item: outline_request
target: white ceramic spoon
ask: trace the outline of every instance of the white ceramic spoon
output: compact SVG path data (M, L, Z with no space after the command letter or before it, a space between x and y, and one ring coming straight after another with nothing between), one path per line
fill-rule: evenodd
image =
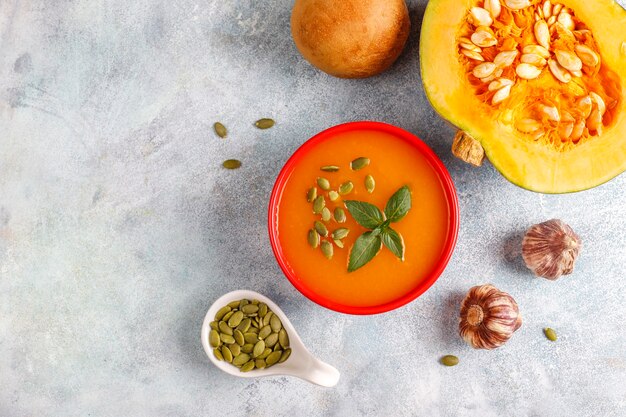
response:
M237 290L224 295L214 302L206 314L201 331L201 341L207 355L213 364L221 370L234 376L246 378L263 377L277 375L285 375L294 376L318 385L331 388L337 384L340 376L338 370L316 358L307 350L290 321L279 307L268 298L256 292L247 290ZM224 361L217 360L213 354L213 348L209 345L208 336L210 329L210 322L214 320L215 315L220 308L233 301L243 299L256 299L267 304L271 311L279 317L285 330L288 334L292 351L290 357L284 362L262 370L256 369L249 372L242 372L234 366Z

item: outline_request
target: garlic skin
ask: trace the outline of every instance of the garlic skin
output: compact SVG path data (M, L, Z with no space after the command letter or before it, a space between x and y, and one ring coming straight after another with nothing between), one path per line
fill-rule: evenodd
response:
M491 284L471 287L461 305L459 328L459 334L469 345L476 349L494 349L500 347L510 339L514 332L520 328L522 320L517 303L510 295L499 290Z
M526 266L538 276L551 280L556 280L563 275L567 275L573 272L575 261L582 246L582 241L572 228L562 221L557 219L553 219L533 226L527 231L522 243L522 255Z

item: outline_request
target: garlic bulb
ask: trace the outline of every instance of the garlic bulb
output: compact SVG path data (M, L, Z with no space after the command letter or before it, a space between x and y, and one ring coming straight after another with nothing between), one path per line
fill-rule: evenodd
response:
M574 264L581 247L581 241L569 225L560 220L553 219L533 226L527 232L522 243L522 255L526 266L530 269L538 276L551 280L556 280L563 275L571 274L574 268Z
M478 349L493 349L501 346L509 340L513 334L522 325L522 319L516 302L510 295L497 289L492 284L472 287L467 294L461 305L459 329L460 336L472 347Z

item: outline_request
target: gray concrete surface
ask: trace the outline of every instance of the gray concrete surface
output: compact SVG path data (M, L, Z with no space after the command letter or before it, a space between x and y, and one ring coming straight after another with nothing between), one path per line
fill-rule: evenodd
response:
M300 58L288 34L291 1L87 0L0 0L0 416L442 416L626 416L626 282L623 270L626 263L626 175L596 189L574 195L548 196L527 192L507 182L490 166L475 170L452 158L449 151L453 130L432 111L421 89L418 49L420 23L426 1L410 1L412 34L405 52L391 70L376 78L355 81L337 80L315 70ZM380 316L352 317L327 311L302 297L282 275L272 255L266 231L266 205L275 176L289 155L311 135L336 123L365 119L380 120L398 125L422 137L446 163L458 187L462 220L458 246L448 269L428 293L404 308ZM199 342L200 325L207 308L221 294L237 288L252 288L272 298L285 310L311 350L343 372L336 389L323 389L289 377L245 381L221 373L209 363ZM518 301L525 320L522 328L504 348L491 352L470 350L455 334L459 302L468 287L488 281L511 293ZM528 225L555 217L566 220L581 234L585 245L574 275L555 283L531 277L519 257L519 238ZM278 120L275 129L260 132L251 123L265 115ZM232 132L226 142L215 137L210 126L220 119ZM244 168L231 173L220 168L221 161L230 157L242 159ZM459 355L461 365L444 369L436 360L443 354ZM541 334L544 326L556 328L561 339L549 344Z

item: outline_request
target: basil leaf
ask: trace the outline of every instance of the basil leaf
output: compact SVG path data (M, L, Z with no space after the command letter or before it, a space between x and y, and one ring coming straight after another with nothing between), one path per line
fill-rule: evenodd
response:
M348 267L348 272L352 272L362 267L377 255L381 248L381 237L378 235L374 235L370 232L365 232L356 240L350 252Z
M390 222L397 222L406 216L411 207L411 192L407 186L403 186L389 199L384 210L385 214L387 218Z
M347 200L345 204L353 218L362 226L369 229L373 229L384 223L384 217L380 210L374 205L364 202Z
M397 257L402 261L404 261L404 257L405 247L403 237L397 232L390 228L388 228L383 231L382 236L382 243Z

